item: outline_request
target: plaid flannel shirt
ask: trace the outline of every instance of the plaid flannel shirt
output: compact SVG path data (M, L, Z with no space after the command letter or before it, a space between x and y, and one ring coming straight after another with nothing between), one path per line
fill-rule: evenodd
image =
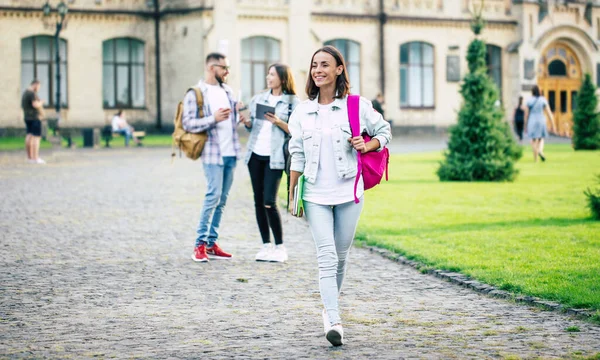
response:
M199 112L196 96L194 91L188 91L184 97L183 106L182 127L187 131L193 133L208 132L208 138L201 156L203 163L223 165L217 129L217 123L212 113L208 97L208 89L205 83L201 80L196 86L200 89L204 100L203 105L204 118L198 118ZM232 126L234 150L238 159L241 157L241 146L237 130L237 119L236 102L234 98L232 89L227 84L221 84L228 96L233 115L226 121L230 121Z

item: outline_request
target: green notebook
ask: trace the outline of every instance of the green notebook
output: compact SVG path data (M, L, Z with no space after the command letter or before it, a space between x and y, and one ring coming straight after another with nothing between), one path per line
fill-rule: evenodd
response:
M301 175L298 179L298 181L294 189L294 194L293 215L301 218L304 211L303 198L304 185L305 179L304 175Z

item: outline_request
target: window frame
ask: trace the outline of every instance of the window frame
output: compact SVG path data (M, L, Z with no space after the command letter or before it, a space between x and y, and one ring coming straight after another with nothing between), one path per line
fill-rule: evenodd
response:
M353 86L351 81L352 90L355 92L361 93L363 84L362 77L362 60L361 43L357 41L351 39L345 38L334 38L336 39L331 39L323 43L324 46L330 45L336 47L340 52L344 58L348 72L350 73L349 69L352 67L357 66L359 70L358 79L359 83L357 89ZM357 46L358 50L358 62L352 61L350 59L349 44ZM341 46L335 46L336 42L345 42L342 49ZM350 76L348 73L348 78L350 82Z
M503 84L504 86L503 77L503 51L502 47L496 45L490 44L486 44L486 60L487 74L498 89L499 93L498 94L500 102L503 103ZM492 50L496 49L499 51L499 65L495 66L492 65ZM492 70L497 70L495 69L499 70L500 78L500 86L495 82L492 76Z
M33 78L28 80L29 84L34 78L43 81L45 80L38 75L38 65L48 65L48 77L47 81L48 87L48 98L43 105L44 109L53 109L57 107L54 98L56 91L55 85L56 79L56 74L55 37L50 35L33 35L21 39L21 72L22 72L23 64L29 64L33 65ZM61 91L61 100L64 98L63 104L59 104L61 109L69 109L68 64L68 44L67 40L63 38L59 38L59 53L60 51L60 43L63 43L65 48L65 56L60 59L60 65L64 65L65 71L61 73L61 81L64 77L65 85L65 92ZM49 60L37 60L37 39L46 38L50 40L49 45ZM23 41L27 40L32 39L32 48L33 60L24 60L22 56L23 48ZM23 74L21 73L21 83L22 81ZM22 92L26 91L22 88Z
M410 100L403 106L402 99L402 79L400 76L399 101L399 105L400 109L415 110L435 110L437 101L436 94L436 80L437 76L436 71L436 59L435 46L429 42L423 41L410 41L401 44L399 48L399 76L402 72L403 66L407 69L406 73L407 79L407 88L410 88L410 68L416 66L422 69L427 68L432 68L432 81L433 101L433 105L423 105L425 82L425 77L421 76L422 94L421 106L410 105ZM415 44L419 44L420 58L421 59L420 63L412 64L410 61L410 50L411 44ZM431 47L432 53L432 60L431 64L425 64L424 56L424 50L425 46ZM404 64L402 61L402 48L406 46L408 53L408 60Z
M248 94L245 88L242 93L249 99L262 91L266 90L266 79L263 79L265 87L260 90L254 90L255 78L254 65L263 65L265 70L264 72L265 76L268 74L268 66L281 61L281 52L282 48L281 44L281 40L273 37L261 35L256 36L252 36L241 39L241 47L242 51L241 58L241 65L242 69L247 63L250 67L250 88ZM256 46L254 45L256 40L265 40L264 54L262 58L255 57L255 52ZM279 59L271 59L269 58L273 43L276 44L279 57ZM246 56L243 52L245 41L249 41L249 48L250 50L249 59L246 59ZM245 86L242 79L241 87Z
M112 110L118 109L141 110L147 110L146 59L146 45L144 41L133 37L118 37L105 40L102 43L102 62L103 72L105 66L109 65L113 66L113 86L114 106L109 106L105 105L104 92L104 73L102 77L103 86L102 97L102 103L103 109ZM142 67L144 78L143 94L144 104L143 106L133 106L133 84L132 79L133 69L137 67ZM119 106L118 97L118 72L117 70L119 66L127 66L128 72L127 82L128 86L128 104L123 106ZM117 40L127 40L128 44L128 62L121 62L117 61ZM144 56L142 62L135 62L132 60L133 48L133 43L135 42L141 44ZM112 61L105 61L104 44L112 42L113 57Z

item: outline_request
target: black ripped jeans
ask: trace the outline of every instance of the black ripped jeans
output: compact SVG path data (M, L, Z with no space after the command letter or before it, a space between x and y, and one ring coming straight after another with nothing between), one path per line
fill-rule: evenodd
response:
M256 218L263 243L270 243L270 230L272 230L276 245L283 244L282 224L280 215L277 206L277 195L283 172L283 170L276 170L270 169L270 156L262 156L252 153L248 165L254 196Z

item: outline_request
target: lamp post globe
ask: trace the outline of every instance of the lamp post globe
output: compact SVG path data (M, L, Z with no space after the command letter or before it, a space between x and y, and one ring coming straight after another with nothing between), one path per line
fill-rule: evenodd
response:
M61 18L61 21L67 15L68 11L68 6L63 2L65 1L61 1L58 6L57 9L58 12Z
M44 18L49 16L51 12L51 8L48 2L47 2L43 5L42 10Z

